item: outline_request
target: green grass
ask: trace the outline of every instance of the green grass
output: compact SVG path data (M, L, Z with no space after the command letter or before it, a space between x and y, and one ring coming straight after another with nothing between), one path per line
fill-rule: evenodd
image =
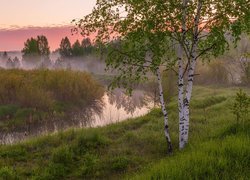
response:
M184 151L178 151L178 119L177 115L176 102L172 101L168 105L170 120L170 130L174 146L174 154L171 156L167 155L167 149L163 129L163 119L160 109L153 109L148 115L138 118L100 128L71 130L30 140L26 142L10 146L0 146L0 176L3 179L118 179L122 178L135 179L250 179L250 125L249 121L244 123L244 126L240 124L237 125L235 118L230 109L238 88L233 88L227 89L223 88L195 87L191 113L190 136L189 143Z

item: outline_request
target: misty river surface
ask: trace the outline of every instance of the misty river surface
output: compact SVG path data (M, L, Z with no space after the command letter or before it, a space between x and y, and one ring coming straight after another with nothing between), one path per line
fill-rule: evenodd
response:
M99 107L97 108L88 109L85 113L84 118L77 118L77 116L75 120L69 122L61 121L56 121L51 124L47 125L42 123L37 126L30 128L28 134L26 131L4 132L0 132L0 144L11 144L19 142L30 138L48 134L53 133L71 128L78 128L95 127L104 126L109 124L118 122L123 121L127 119L142 116L148 113L155 105L154 97L148 93L142 90L134 90L131 96L126 95L123 90L119 89L113 90L115 91L105 93L101 100Z

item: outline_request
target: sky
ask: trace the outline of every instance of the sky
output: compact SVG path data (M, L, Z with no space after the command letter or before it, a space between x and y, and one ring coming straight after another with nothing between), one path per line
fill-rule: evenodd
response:
M32 37L30 36L35 37L42 34L47 36L52 50L56 49L59 45L62 38L66 36L71 36L70 29L70 22L74 19L78 19L90 13L93 8L95 4L96 0L1 0L0 13L0 51L22 50L25 39ZM74 37L69 37L73 41L76 39L81 38L78 34Z

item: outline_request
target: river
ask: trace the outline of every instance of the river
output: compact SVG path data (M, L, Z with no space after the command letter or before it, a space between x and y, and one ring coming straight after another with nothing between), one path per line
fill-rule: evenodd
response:
M66 130L70 128L84 128L104 126L112 123L116 123L131 118L142 116L148 113L155 105L153 96L149 93L142 90L137 90L133 91L131 97L124 93L124 91L120 89L116 89L111 92L109 91L106 92L100 101L98 106L94 108L89 108L84 111L80 117L76 116L74 120L66 121L51 120L49 123L41 123L35 126L28 127L28 130L22 130L10 132L0 132L0 144L12 144L20 142L31 138Z

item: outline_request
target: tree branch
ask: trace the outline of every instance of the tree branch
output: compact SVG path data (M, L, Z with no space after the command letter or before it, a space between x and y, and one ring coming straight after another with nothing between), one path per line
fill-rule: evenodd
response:
M213 47L217 44L215 43L213 44L209 47L205 49L202 50L195 58L196 61L197 59L208 51L212 49L213 49Z

